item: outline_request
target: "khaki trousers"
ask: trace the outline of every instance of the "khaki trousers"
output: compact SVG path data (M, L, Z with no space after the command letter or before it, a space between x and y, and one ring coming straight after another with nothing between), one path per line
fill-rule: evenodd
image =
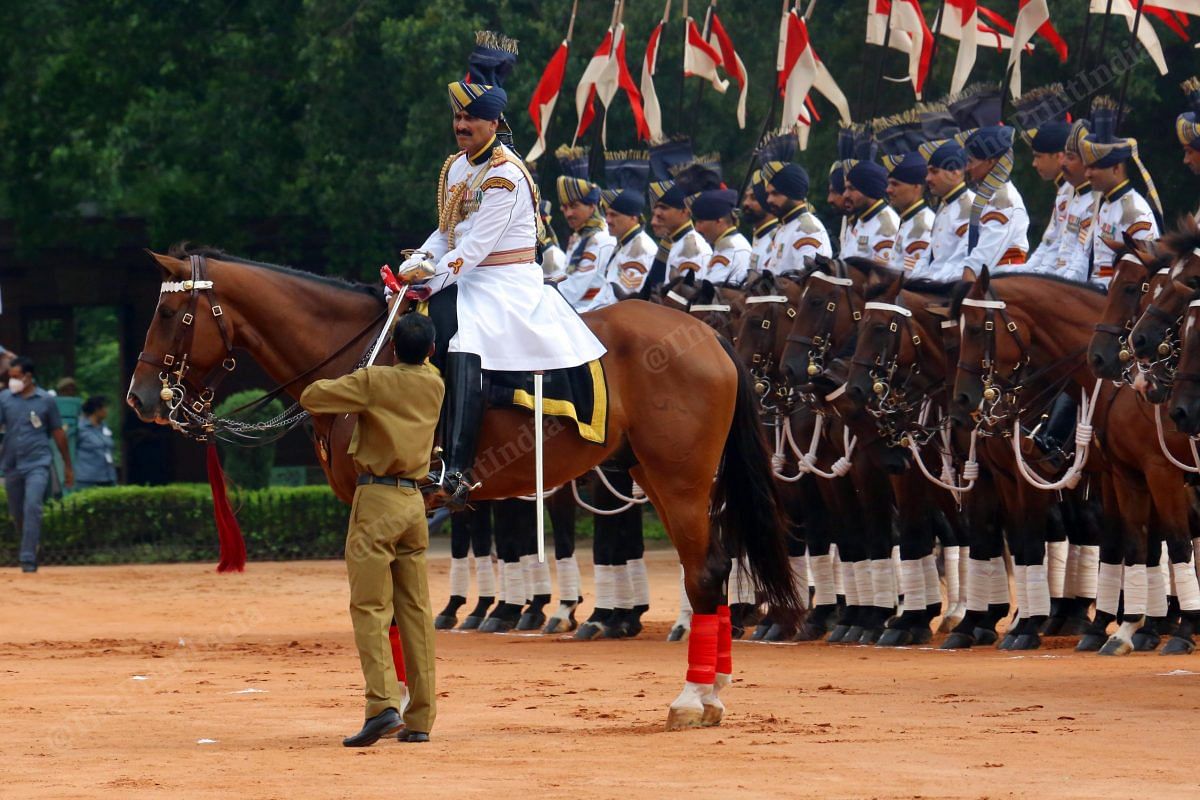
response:
M394 617L403 648L410 702L403 719L409 730L430 732L436 715L434 634L428 588L425 553L428 545L428 530L421 496L418 490L371 484L357 487L352 506L345 551L350 589L350 612L365 682L366 718L371 718L389 708L401 709L401 692L387 634Z

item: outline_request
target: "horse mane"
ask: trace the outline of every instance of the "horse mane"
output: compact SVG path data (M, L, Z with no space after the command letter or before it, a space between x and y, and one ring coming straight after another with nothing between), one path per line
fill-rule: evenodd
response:
M263 269L342 290L359 292L382 300L382 292L378 287L335 276L327 276L291 267L256 261L227 253L217 248L204 245L194 245L186 241L173 244L168 251L170 258L185 259L194 255Z
M925 278L906 279L900 290L918 293L935 295L939 297L948 297L962 281L955 281L943 282ZM890 283L878 283L867 287L865 297L867 301L874 300L887 293L891 285Z
M1021 278L1031 278L1058 284L1077 289L1081 289L1100 296L1107 296L1107 290L1088 282L1082 282L1056 275L1024 271L1006 271L999 274L991 274L989 283L993 284L998 281ZM951 287L950 296L949 315L951 319L959 317L963 300L975 282L961 281Z
M1176 229L1165 235L1160 239L1160 243L1171 253L1174 258L1179 258L1188 253L1200 248L1200 224L1195 219L1185 215L1180 220Z

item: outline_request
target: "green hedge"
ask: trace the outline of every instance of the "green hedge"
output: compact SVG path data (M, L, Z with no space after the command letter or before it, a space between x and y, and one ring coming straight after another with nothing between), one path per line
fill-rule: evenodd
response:
M91 489L46 505L42 539L42 563L111 563L215 560L218 548L209 486L201 484L176 484L162 487L124 486ZM349 510L326 485L235 491L229 496L245 537L249 559L260 560L340 557L342 550ZM11 520L7 518L1 538L0 562L16 564L18 543Z

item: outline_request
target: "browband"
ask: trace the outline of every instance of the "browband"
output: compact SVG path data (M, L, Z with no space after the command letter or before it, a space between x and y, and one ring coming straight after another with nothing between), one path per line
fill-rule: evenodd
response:
M788 303L788 297L781 295L766 295L746 298L745 303L748 305L752 304L771 303Z
M212 289L214 285L212 281L204 280L197 281L189 280L184 281L172 282L163 282L160 289L160 294L165 293L189 292L193 290L203 290Z
M848 278L840 278L832 276L820 271L811 273L811 277L817 278L835 285L848 287L853 285L853 281Z
M978 300L969 298L965 298L960 302L965 306L998 310L1006 309L1006 302L999 300Z
M692 305L689 310L691 312L729 312L731 309L730 305L724 304L701 304L697 305Z
M690 301L670 289L667 294L668 298L684 306L685 308L689 306Z
M864 310L876 310L887 311L900 314L906 317L912 317L912 311L901 306L889 303L871 301L864 304Z

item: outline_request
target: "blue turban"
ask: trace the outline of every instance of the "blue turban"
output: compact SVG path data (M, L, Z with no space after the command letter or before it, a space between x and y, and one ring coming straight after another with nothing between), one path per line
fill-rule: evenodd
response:
M644 196L639 192L628 190L624 190L617 194L609 203L609 208L618 213L628 216L636 217L640 215L644 208L645 204Z
M970 156L980 160L997 159L1001 157L1012 148L1014 139L1015 129L1011 127L996 125L979 128L968 137L965 143L965 149Z
M903 156L899 163L891 170L890 177L901 183L915 185L924 185L928 170L928 164L918 151L911 151Z
M808 195L810 183L808 173L799 164L789 163L780 168L769 179L769 183L780 193L794 200L805 200Z
M507 95L503 87L457 81L449 84L448 89L452 107L456 111L463 111L478 119L491 120L499 120L507 104Z
M888 174L886 169L880 164L870 161L860 161L853 166L847 175L847 181L863 194L871 198L880 199L886 196L886 191Z
M839 161L834 163L829 176L830 189L837 194L842 194L845 190L845 171L841 162Z
M1053 122L1039 126L1031 138L1031 147L1035 153L1050 154L1063 152L1072 129L1072 124L1067 122Z
M678 209L684 209L686 194L683 187L674 181L668 182L653 182L650 187L651 194L655 199L655 203Z
M962 147L952 139L933 150L928 159L929 166L940 169L959 171L965 168L965 153Z
M701 192L693 196L690 206L693 218L697 220L717 220L731 215L738 199L736 191L731 189L718 189Z

